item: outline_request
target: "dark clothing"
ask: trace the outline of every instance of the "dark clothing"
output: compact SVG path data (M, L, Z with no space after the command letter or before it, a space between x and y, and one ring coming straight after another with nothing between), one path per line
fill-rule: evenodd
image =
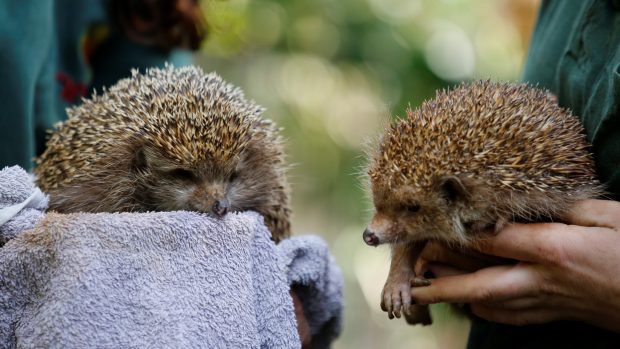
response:
M593 145L592 149L597 165L597 172L601 181L605 183L611 199L620 200L620 1L602 0L557 0L553 1L543 1L527 58L523 80L548 89L557 95L561 106L571 109L574 115L578 116L585 126L588 139ZM491 323L483 321L474 321L470 334L468 349L491 348L523 349L572 348L620 348L620 335L578 322L557 322L549 324L518 327Z
M516 326L506 325L488 322L481 320L475 320L472 324L467 347L469 349L588 349L595 349L620 348L620 334L615 333L592 326L577 322L561 321L540 325Z
M103 86L109 86L121 78L129 76L131 68L144 69L151 66L163 66L167 60L176 66L191 64L191 52L183 50L164 51L131 42L112 28L105 9L106 0L91 1L75 0L1 0L0 5L0 76L0 162L0 167L19 165L26 169L32 169L32 159L44 151L46 131L51 129L54 124L66 118L65 108L77 104L95 88L100 94Z
M51 127L58 119L54 107L55 85L51 83L54 79L54 67L49 63L55 60L53 26L53 1L33 1L7 0L0 5L0 44L3 48L0 52L0 120L0 167L17 164L30 169L30 161L37 149L43 149L43 144L37 140L44 139L45 129Z
M597 173L614 199L620 200L620 1L602 0L543 1L538 21L531 43L523 78L526 82L535 83L550 90L557 95L561 106L568 108L583 122L597 163Z

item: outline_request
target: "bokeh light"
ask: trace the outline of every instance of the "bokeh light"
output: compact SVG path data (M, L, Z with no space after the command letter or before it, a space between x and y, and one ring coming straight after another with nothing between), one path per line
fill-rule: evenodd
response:
M437 29L431 35L425 46L425 54L426 62L433 73L444 80L453 81L470 80L473 76L476 63L476 59L473 44L463 30L459 27L450 23L436 25Z
M365 165L364 152L392 118L403 116L408 105L414 108L438 90L468 79L518 80L535 13L539 0L341 0L337 1L253 0L204 0L203 5L211 27L210 36L196 60L207 71L216 71L227 80L243 88L247 96L267 108L265 115L281 125L286 138L293 198L293 228L296 234L318 233L328 241L345 277L345 318L344 331L334 348L464 348L469 326L467 320L455 315L445 306L432 307L435 325L429 327L409 326L404 321L390 320L379 308L380 294L389 268L389 251L388 247L368 248L360 238L373 209L359 176Z

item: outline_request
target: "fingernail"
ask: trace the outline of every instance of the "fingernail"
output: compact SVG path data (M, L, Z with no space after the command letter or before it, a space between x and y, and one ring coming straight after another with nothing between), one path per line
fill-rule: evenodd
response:
M423 278L418 277L414 278L413 286L416 287L430 286L431 282L428 278Z

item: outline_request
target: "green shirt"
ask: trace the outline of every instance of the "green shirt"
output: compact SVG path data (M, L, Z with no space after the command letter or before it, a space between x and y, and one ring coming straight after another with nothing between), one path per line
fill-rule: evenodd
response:
M19 165L28 170L32 168L32 159L44 151L46 133L58 122L66 118L65 108L79 103L82 96L89 95L95 87L100 94L103 86L109 86L121 78L128 77L132 68L144 69L153 66L163 66L167 61L177 66L191 64L191 52L183 50L164 51L132 42L111 29L105 9L106 0L91 1L75 0L0 0L0 42L2 46L0 53L0 144L0 169L6 166ZM95 35L97 27L102 35Z
M557 95L560 105L570 109L584 124L588 139L591 143L599 177L606 185L610 198L620 200L620 0L544 0L541 6L536 27L531 42L523 77L524 81L546 88ZM568 348L620 348L620 335L578 322L558 322L542 325L520 327L503 325L475 320L470 334L468 349L489 348L527 349Z

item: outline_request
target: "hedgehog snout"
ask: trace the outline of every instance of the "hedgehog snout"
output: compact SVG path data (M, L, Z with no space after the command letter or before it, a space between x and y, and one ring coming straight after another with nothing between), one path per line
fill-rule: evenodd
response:
M212 207L212 212L216 215L220 217L224 216L229 210L230 206L229 201L225 198L217 200L216 199Z
M377 212L374 216L371 221L366 228L363 234L363 238L366 244L370 246L378 246L378 245L390 242L391 238L389 233L391 230L392 225L392 221L389 217L382 213Z
M381 243L377 235L373 232L366 228L364 232L363 233L363 238L366 244L370 246L377 246Z

